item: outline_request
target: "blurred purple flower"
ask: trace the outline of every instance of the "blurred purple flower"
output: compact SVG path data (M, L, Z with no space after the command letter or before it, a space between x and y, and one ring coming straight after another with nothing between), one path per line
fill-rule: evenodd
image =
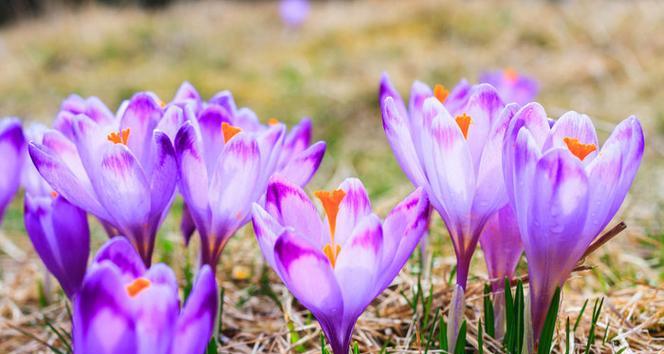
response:
M529 269L531 308L535 338L539 338L545 317L556 288L562 285L592 242L611 220L624 200L639 167L644 152L644 136L640 122L633 115L618 125L600 150L595 129L589 117L575 112L564 113L551 128L544 108L535 102L525 106L515 114L506 134L504 149L504 172L506 188L517 219Z
M279 9L280 15L284 23L288 26L294 28L300 27L308 17L310 10L310 5L308 0L281 0L279 5Z
M3 163L3 172L0 176L0 226L2 223L5 209L10 202L20 186L21 173L24 162L25 147L26 143L24 137L20 120L16 118L5 118L0 120L0 153Z
M253 225L260 248L266 260L301 304L308 308L318 320L335 354L347 353L353 329L358 318L373 299L389 285L405 264L424 233L427 223L429 204L423 189L418 189L393 209L383 222L372 211L369 199L362 183L356 179L346 179L337 190L330 192L315 192L325 209L328 228L324 225L314 205L300 187L277 177L272 179L268 187L265 209L256 203L253 208Z
M489 71L482 74L479 79L479 83L488 83L495 87L503 101L509 103L515 102L520 105L524 105L534 100L537 95L539 90L537 82L533 79L527 76L520 74L516 70L508 68L509 69Z
M131 100L123 103L115 118L98 99L81 100L77 95L66 100L55 124L58 129L45 131L42 142L32 142L29 147L30 155L39 172L55 191L73 204L98 217L111 235L122 235L128 238L136 248L146 265L150 264L156 233L172 202L177 180L177 169L173 146L167 134L156 128L164 114L161 101L152 93L137 93Z
M433 90L421 82L415 82L412 89L408 110L386 75L383 75L380 86L380 100L384 129L397 160L413 184L425 188L433 206L439 213L444 221L452 239L457 258L457 285L465 289L471 259L483 228L490 217L507 203L502 174L502 154L503 136L513 114L518 108L517 104L504 105L494 87L484 84L471 86L463 80L450 93L438 84Z
M185 82L178 91L171 105L183 108L184 118L171 120L186 122L178 131L175 145L182 176L180 189L187 205L183 212L181 229L187 243L194 229L198 229L204 245L202 256L203 262L214 266L227 240L250 219L251 203L263 200L267 182L270 176L276 173L301 186L306 185L316 172L324 155L326 146L323 141L311 145L311 121L305 118L287 134L285 125L271 118L267 125L261 124L254 112L247 108L237 108L230 91L222 91L205 103L193 86ZM208 191L203 193L202 188Z
M25 199L24 219L26 230L37 253L48 270L59 282L67 296L72 300L80 288L86 269L90 246L90 237L87 219L84 212L53 192L53 195L33 195L26 192Z
M73 348L75 353L98 353L113 354L117 353L194 354L203 353L214 329L218 305L217 285L213 274L209 267L202 267L185 305L180 310L177 283L173 271L165 264L157 264L147 269L131 244L124 239L116 237L110 240L99 250L86 275L81 290L74 300L73 325Z

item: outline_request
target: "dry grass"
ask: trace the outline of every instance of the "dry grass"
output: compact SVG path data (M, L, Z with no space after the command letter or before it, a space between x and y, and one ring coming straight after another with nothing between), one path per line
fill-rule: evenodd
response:
M349 175L362 177L381 216L412 188L395 163L381 129L376 94L379 74L387 70L404 94L414 79L451 85L463 76L474 80L482 69L510 66L539 78L542 88L540 100L554 117L571 108L592 115L603 139L617 121L635 113L646 126L647 154L630 196L620 214L629 228L585 261L592 269L575 273L564 289L559 329L568 315L574 321L584 300L607 297L599 323L596 352L664 352L664 254L661 204L664 200L662 131L664 124L664 4L655 1L621 2L582 1L559 4L514 1L457 3L432 1L371 1L316 3L310 20L300 33L283 30L273 3L255 4L218 2L186 3L158 13L143 13L133 9L114 10L94 7L26 22L0 30L0 114L47 122L55 115L60 101L71 92L98 96L113 106L136 90L149 89L168 99L182 80L191 80L207 96L220 89L232 89L239 103L253 107L261 117L275 116L292 123L301 115L313 116L317 138L328 140L330 148L320 172L311 185L316 188L333 186ZM306 311L297 304L269 269L269 283L282 307L258 291L264 266L249 227L237 234L223 255L219 280L225 289L222 353L319 352L319 329ZM40 323L44 315L67 328L66 311L58 291L49 291L50 305L40 304L38 285L43 279L41 267L22 229L21 202L17 200L7 213L0 242L0 352L17 353L48 352L46 346L20 332L28 332L52 344L58 339ZM411 293L420 270L414 260L362 316L353 336L363 352L377 353L387 340L390 352L420 352L425 345L416 318L399 292ZM433 309L447 307L451 290L447 282L454 262L451 246L437 216L430 236L431 282L425 281L424 288L434 287ZM195 248L183 252L177 229L178 203L159 236L157 258L168 261L180 274L186 259L194 259ZM474 260L466 315L470 319L469 344L476 345L476 326L481 307L481 285L486 278L480 251ZM587 309L577 334L577 351L584 348L591 313ZM93 233L96 246L105 240L98 226ZM563 332L555 343L556 350L564 352ZM599 345L608 324L610 342ZM485 340L486 350L493 352L498 348ZM292 333L300 337L294 344Z

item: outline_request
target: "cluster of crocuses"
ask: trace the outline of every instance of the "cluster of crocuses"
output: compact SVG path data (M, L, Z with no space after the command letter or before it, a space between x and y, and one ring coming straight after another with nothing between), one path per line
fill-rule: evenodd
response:
M72 96L64 101L51 129L36 124L23 132L20 121L6 118L0 125L0 152L9 173L0 178L0 215L22 180L25 190L25 226L36 251L73 303L73 342L76 353L202 353L214 330L218 305L218 292L214 274L218 260L229 238L249 220L252 224L264 258L295 296L317 318L335 354L347 353L355 323L368 305L394 280L427 230L432 208L439 212L447 227L457 256L457 286L448 319L451 348L457 336L470 261L479 240L494 290L499 295L503 278L511 278L524 248L529 267L532 322L537 338L555 289L561 286L583 254L619 208L636 174L644 150L643 131L633 116L620 124L601 149L589 117L571 111L553 122L533 99L538 87L534 81L510 70L483 75L481 84L459 83L451 92L438 84L432 90L421 82L414 83L408 109L386 76L380 82L380 100L384 129L397 159L416 189L383 219L374 214L363 182L350 177L335 190L314 192L325 217L302 189L317 171L326 149L323 142L311 144L311 122L306 118L289 131L275 118L263 124L249 108L237 108L231 94L224 90L205 102L191 84L184 83L170 102L164 102L151 92L137 93L114 113L98 99ZM163 264L150 265L157 232L178 192L185 204L181 228L187 244L196 230L200 239L200 266L193 289L181 308L177 280L172 270ZM96 217L111 237L88 266L90 246L87 213Z

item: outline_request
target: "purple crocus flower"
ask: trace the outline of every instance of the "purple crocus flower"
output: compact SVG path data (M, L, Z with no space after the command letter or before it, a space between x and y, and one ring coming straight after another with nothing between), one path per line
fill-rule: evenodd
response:
M54 195L33 195L26 192L25 199L24 219L26 230L37 253L48 270L57 279L67 296L72 299L79 290L85 274L89 252L90 234L86 214L80 209L76 207L54 192Z
M520 105L526 104L534 100L537 95L539 90L537 82L533 79L519 73L515 69L508 68L503 70L488 71L482 74L479 79L479 83L488 83L495 87L503 101L509 103L514 102Z
M281 0L279 5L279 9L280 15L284 23L288 26L292 28L297 28L301 26L307 18L309 14L310 10L310 5L308 0Z
M158 264L146 269L139 255L126 239L117 237L108 241L98 252L85 277L82 288L74 301L73 311L73 348L75 353L96 353L113 354L117 353L168 354L174 353L191 354L203 353L214 328L218 305L217 285L213 274L209 267L202 267L188 299L181 310L175 273L165 264Z
M515 115L506 134L504 149L504 171L506 188L517 219L528 263L532 317L535 338L538 338L555 289L563 284L590 244L611 220L624 200L639 167L644 152L644 136L640 122L632 116L620 123L600 149L594 126L588 116L574 112L565 113L550 128L544 108L535 102L525 106Z
M338 189L330 192L319 191L314 194L320 199L326 214L327 226L322 221L313 203L301 188L279 177L273 177L268 187L265 209L256 203L253 208L253 225L260 248L266 260L301 304L308 308L318 320L335 354L347 353L353 329L358 318L373 299L389 285L407 261L424 233L427 223L429 204L425 192L419 188L393 209L383 222L372 212L371 205L363 184L357 179L346 179Z
M177 180L177 169L173 146L168 136L156 128L164 114L159 99L152 93L137 93L132 99L121 106L116 118L104 112L103 118L94 118L95 112L102 109L101 103L94 100L88 105L99 109L76 115L60 114L60 130L50 130L44 133L43 141L30 143L29 151L35 166L55 191L73 204L98 217L111 235L122 235L128 238L136 248L146 265L150 264L156 233L172 202Z
M181 176L180 189L186 204L181 228L187 240L194 228L198 229L202 244L201 262L214 267L228 239L250 219L251 203L262 201L269 177L277 173L300 185L305 185L311 179L321 163L325 150L325 143L321 141L309 146L311 138L311 122L307 119L297 125L286 135L286 126L272 119L268 125L262 125L254 113L246 108L237 109L229 91L219 93L207 102L203 102L193 86L185 83L178 92L172 104L182 107L190 117L179 130L175 139L175 148Z
M0 224L2 224L5 209L10 202L20 186L21 174L25 151L25 139L20 120L16 118L5 118L0 120L0 155L3 160L3 171L0 175Z
M451 93L438 85L432 90L423 83L414 82L408 110L385 74L380 85L380 98L384 129L397 160L413 184L425 188L433 206L444 220L452 239L457 258L457 285L465 289L471 258L484 225L493 214L508 202L502 180L502 152L503 136L512 116L517 108L516 104L504 105L493 86L485 84L471 86L462 81Z

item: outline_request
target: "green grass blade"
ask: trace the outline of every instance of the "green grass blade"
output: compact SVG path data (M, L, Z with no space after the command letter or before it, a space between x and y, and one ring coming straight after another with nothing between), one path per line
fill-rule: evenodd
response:
M446 352L449 350L447 339L447 324L443 316L441 316L439 322L439 349Z
M459 331L454 351L455 354L465 354L466 340L466 328L467 324L465 320L464 320L461 325Z
M434 334L438 320L438 319L440 312L440 308L437 308L432 322L432 325L428 333L425 349L424 354L427 354L433 340Z
M522 353L525 331L525 299L522 280L518 280L515 295L515 320L517 324L513 347L514 353L518 354Z
M561 289L560 287L557 287L552 300L546 316L544 326L540 336L538 350L538 354L549 354L551 350L557 317L560 303Z
M588 303L588 299L586 299L583 304L578 316L575 322L573 329L573 330L575 333L577 329L581 319L583 316L585 310Z
M509 278L505 278L505 285L504 289L505 299L505 314L506 328L505 335L503 339L503 345L507 351L512 345L512 339L516 331L515 325L514 306L514 302L511 290Z
M494 309L490 294L491 294L491 289L489 284L485 284L484 291L483 305L484 309L485 329L486 334L490 336L495 338L495 328Z

